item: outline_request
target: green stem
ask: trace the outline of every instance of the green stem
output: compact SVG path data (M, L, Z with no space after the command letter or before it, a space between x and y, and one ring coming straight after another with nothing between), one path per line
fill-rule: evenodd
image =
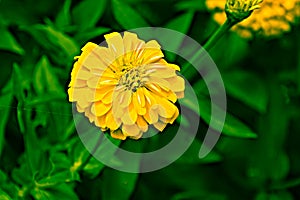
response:
M191 64L192 63L198 59L203 59L207 55L206 52L208 52L227 31L235 24L236 24L236 21L234 21L227 19L223 24L223 25L219 27L217 31L213 34L201 49L195 53L195 54L187 64L183 66L182 74L184 74L186 79L191 80L197 76L197 74L193 73L187 73L188 69ZM198 68L197 70L199 70Z
M90 153L88 157L86 159L80 166L77 170L78 171L83 170L85 166L89 163L90 160L96 152L103 139L103 137L105 137L103 134L101 137L100 135L93 149Z

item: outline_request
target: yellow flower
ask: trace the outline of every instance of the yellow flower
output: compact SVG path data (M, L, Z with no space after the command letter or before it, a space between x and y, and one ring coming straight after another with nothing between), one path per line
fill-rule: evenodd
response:
M227 0L225 6L225 11L227 15L227 18L232 18L233 21L239 22L245 19L250 16L253 10L260 8L259 4L263 1L261 0Z
M178 98L183 98L185 85L184 79L175 73L180 70L177 65L167 63L163 58L164 56L158 43L154 40L146 42L138 38L135 33L125 32L123 36L115 32L105 36L108 47L102 47L92 43L87 43L82 49L82 53L78 58L71 73L71 80L68 91L70 102L76 102L77 111L85 114L88 119L104 131L109 130L112 137L123 140L127 137L138 139L148 130L148 126L152 125L160 131L164 129L168 123L172 124L179 114L178 108L174 104Z
M289 32L291 28L291 24L295 23L297 17L300 17L300 0L263 0L260 5L259 3L260 9L254 10L252 14L246 19L242 21L233 27L232 30L236 31L239 35L245 38L251 38L255 36L261 36L265 37L274 36L279 36L285 32ZM206 0L206 4L208 9L214 11L214 18L220 25L226 20L225 7L226 0ZM252 5L252 10L258 8ZM242 0L235 0L237 2ZM246 1L250 0L243 0Z

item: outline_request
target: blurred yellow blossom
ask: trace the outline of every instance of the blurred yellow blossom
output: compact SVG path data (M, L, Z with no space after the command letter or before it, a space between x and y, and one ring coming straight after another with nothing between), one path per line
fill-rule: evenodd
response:
M135 33L125 32L123 36L116 32L105 35L105 37L108 47L102 47L92 43L87 43L82 49L82 53L78 58L74 65L71 75L71 80L68 92L70 102L76 102L77 111L84 113L89 120L104 131L109 130L112 137L123 140L127 137L138 139L148 130L148 125L152 125L156 128L161 131L165 128L168 123L172 124L179 114L178 108L174 104L178 98L182 98L184 94L185 83L183 78L177 75L179 68L177 65L167 63L163 58L164 56L157 41L153 40L146 42L138 38Z
M265 36L263 37L274 36L278 36L285 32L290 31L292 25L295 21L297 17L300 17L300 0L264 0L259 4L260 8L256 10L257 6L252 7L253 13L246 19L245 19L233 27L232 30L236 31L240 35L245 38L251 38L256 35ZM226 19L225 8L226 0L206 0L206 4L208 9L214 12L214 19L221 25ZM238 3L242 1L251 2L251 0L228 0L226 7L229 5L228 2L237 7ZM253 0L254 4L260 1L258 0ZM251 3L250 6L251 9Z

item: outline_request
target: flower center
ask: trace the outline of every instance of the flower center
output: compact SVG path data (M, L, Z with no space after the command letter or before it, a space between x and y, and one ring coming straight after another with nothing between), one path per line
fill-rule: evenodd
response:
M137 68L133 68L125 72L121 77L119 81L118 85L122 86L122 85L126 87L127 90L131 90L132 92L136 92L137 89L143 85L143 82L141 80L141 71L138 66Z

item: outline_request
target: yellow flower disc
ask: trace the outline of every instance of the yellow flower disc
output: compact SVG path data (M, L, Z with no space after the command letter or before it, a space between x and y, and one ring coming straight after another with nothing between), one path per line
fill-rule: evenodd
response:
M270 37L279 36L286 32L290 31L291 25L295 22L297 17L300 17L300 0L263 0L263 2L259 4L261 9L254 10L252 14L246 19L234 26L232 30L236 31L241 37L248 38L252 38L257 35L265 37ZM220 24L224 23L226 19L226 15L224 10L225 6L226 0L206 0L206 4L208 9L214 12L213 18Z
M178 108L174 104L178 98L183 98L184 94L185 84L184 79L175 73L180 69L177 65L167 63L163 58L164 56L157 41L153 40L146 42L138 38L135 33L125 32L123 36L118 33L114 32L105 36L108 47L102 47L92 43L87 43L82 49L82 54L78 56L71 73L71 80L68 91L70 102L76 102L77 111L84 113L86 117L103 131L109 130L112 137L123 140L129 137L135 139L139 139L148 130L148 126L152 125L160 131L164 129L168 123L172 124L179 114Z

